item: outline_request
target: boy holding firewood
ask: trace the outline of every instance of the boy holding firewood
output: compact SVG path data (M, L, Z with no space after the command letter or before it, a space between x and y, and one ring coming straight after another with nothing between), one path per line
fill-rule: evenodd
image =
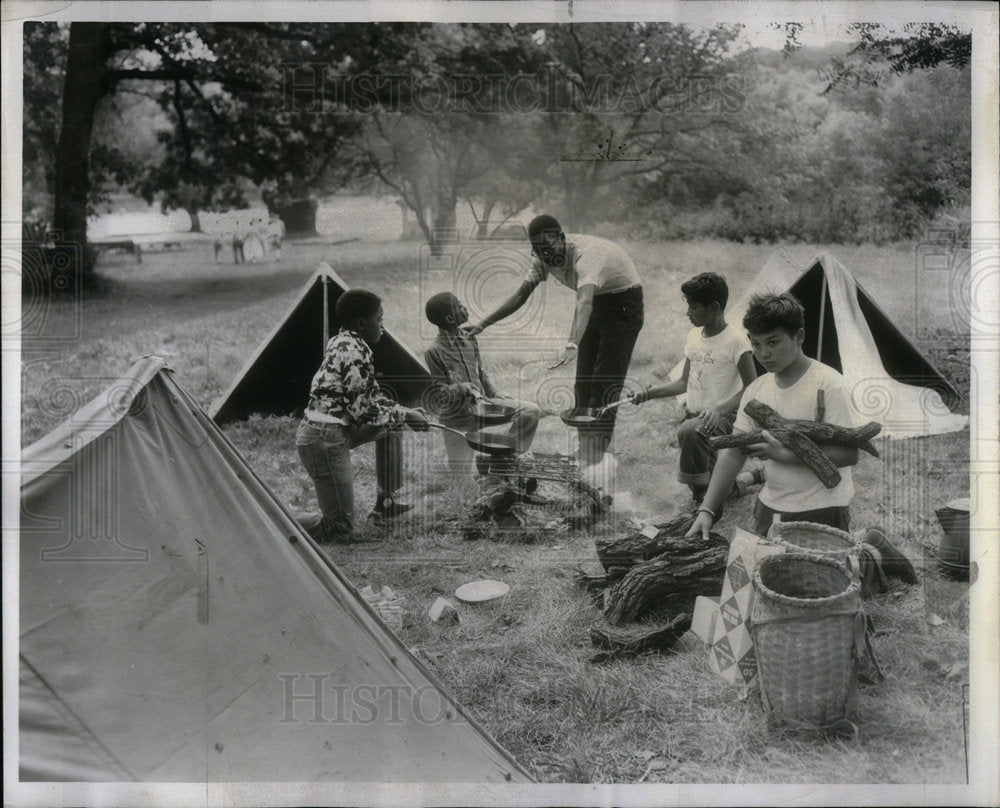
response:
M752 400L767 405L784 419L819 420L847 428L855 426L849 391L842 375L830 367L805 355L802 349L804 337L804 308L791 294L753 295L743 321L756 359L768 371L749 385L743 393L733 428L734 435L755 432L759 427L744 409ZM761 433L762 441L742 448L721 449L704 499L689 535L701 532L706 536L748 455L763 459L765 481L754 510L754 531L765 536L776 514L784 521L810 521L848 531L850 522L849 505L855 493L850 468L858 462L858 448L824 443L817 447L832 475L824 482L800 457L765 429ZM818 402L824 411L818 414Z
M768 371L749 385L743 393L731 436L712 439L722 447L705 496L687 536L701 534L707 540L718 513L748 455L764 460L765 482L754 508L754 532L765 537L776 515L783 521L814 522L849 531L849 504L855 493L850 468L857 463L860 448L877 455L869 441L879 430L875 422L856 428L847 385L841 373L803 354L804 309L791 294L753 295L743 321L756 359ZM867 590L879 591L885 587L887 575L915 585L919 579L910 560L891 544L881 528L869 527L863 535L862 571ZM759 431L760 442L745 442L757 434L757 425L771 425L778 437L766 428Z
M685 415L677 431L680 452L678 480L690 488L695 505L702 503L717 455L709 440L710 436L730 433L743 390L756 378L750 343L742 330L726 323L725 308L728 301L728 287L724 278L716 273L707 272L697 275L682 284L681 291L687 303L687 315L692 325L685 341L683 370L679 378L657 387L651 387L634 395L632 401L637 405L644 401L686 394Z

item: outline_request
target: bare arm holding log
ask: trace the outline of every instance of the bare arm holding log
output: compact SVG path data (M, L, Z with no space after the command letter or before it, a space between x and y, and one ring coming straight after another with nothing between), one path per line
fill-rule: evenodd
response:
M869 440L882 430L875 421L853 429L830 424L782 418L773 408L752 399L743 409L763 428L760 432L740 432L711 439L712 446L720 451L704 502L712 503L721 502L729 490L747 455L787 464L805 465L812 470L828 489L835 487L842 479L837 469L857 464L860 448L878 457L877 451ZM689 532L701 532L706 536L715 516L709 507L707 516L700 513Z
M880 456L878 450L869 440L881 432L881 426L873 421L860 427L848 428L826 423L802 420L787 420L787 427L805 435L818 444L828 444L858 448L876 457ZM760 431L735 433L730 435L710 437L711 447L716 449L731 448L744 448L752 444L760 443L763 439Z
M807 465L827 487L832 488L839 484L841 478L837 468L857 464L858 456L856 434L851 431L830 425L818 424L813 427L818 438L826 438L829 427L843 439L845 443L839 444L826 443L821 449L805 428L797 428L798 423L782 417L774 409L756 400L752 400L743 408L746 413L765 429L761 432L762 442L748 445L745 450L750 455L783 463ZM866 433L871 432L870 424Z

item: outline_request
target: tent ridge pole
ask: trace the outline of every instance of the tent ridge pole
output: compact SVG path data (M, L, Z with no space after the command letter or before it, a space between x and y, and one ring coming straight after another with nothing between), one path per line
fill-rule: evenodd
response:
M821 291L817 344L816 357L816 361L822 361L822 341L824 329L825 310L827 295L827 285L828 285L825 268L821 266L823 270L822 274Z
M325 274L322 277L323 315L322 334L322 344L321 353L324 353L329 339L329 311L328 288L329 279Z

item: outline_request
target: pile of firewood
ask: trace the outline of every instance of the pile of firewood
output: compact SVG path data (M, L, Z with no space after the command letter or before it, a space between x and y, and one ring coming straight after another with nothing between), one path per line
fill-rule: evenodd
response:
M493 474L479 476L479 497L468 507L461 529L464 538L471 540L485 539L510 543L529 543L550 538L553 533L586 527L595 521L603 510L598 493L572 475L557 477L554 473L540 478Z
M712 533L707 541L700 536L684 538L698 513L695 509L680 514L671 519L652 523L655 533L647 526L635 529L622 536L596 540L597 552L604 571L603 575L578 574L578 579L601 601L603 614L601 621L590 629L591 643L604 650L594 660L599 660L655 649L669 648L690 628L695 599L699 595L718 595L721 590L729 543L720 535Z
M822 451L817 444L829 444L858 448L878 458L879 452L870 441L881 431L881 424L870 422L861 427L847 428L817 421L785 419L769 406L753 399L743 409L762 429L768 430L773 437L803 461L829 489L840 483L841 477L835 465ZM712 437L709 442L714 449L733 448L744 448L751 445L765 442L761 432L756 432Z

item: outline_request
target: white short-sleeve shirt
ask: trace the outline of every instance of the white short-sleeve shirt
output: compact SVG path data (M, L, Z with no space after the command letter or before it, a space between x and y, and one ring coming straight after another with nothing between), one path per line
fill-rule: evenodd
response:
M739 359L751 350L749 339L743 330L728 323L722 331L712 337L705 337L701 326L690 329L685 342L684 355L690 364L686 392L686 406L689 411L696 413L729 400L741 390L743 383L738 368Z
M611 294L642 285L632 260L623 248L611 241L599 237L575 234L566 234L566 260L562 267L551 267L536 258L524 280L533 283L540 283L552 277L563 285L575 290L590 284L595 286L595 295Z
M844 377L834 369L811 358L810 366L800 379L788 388L778 388L773 372L762 375L748 386L741 399L734 425L734 431L750 432L760 430L759 425L745 413L744 407L752 398L768 405L784 418L816 420L817 390L824 390L825 422L846 427L856 427L858 419L850 403L849 391ZM838 468L842 481L829 490L808 467L798 464L788 464L766 459L764 466L765 483L759 495L760 501L774 510L784 512L798 512L823 508L849 505L854 495L851 467Z

